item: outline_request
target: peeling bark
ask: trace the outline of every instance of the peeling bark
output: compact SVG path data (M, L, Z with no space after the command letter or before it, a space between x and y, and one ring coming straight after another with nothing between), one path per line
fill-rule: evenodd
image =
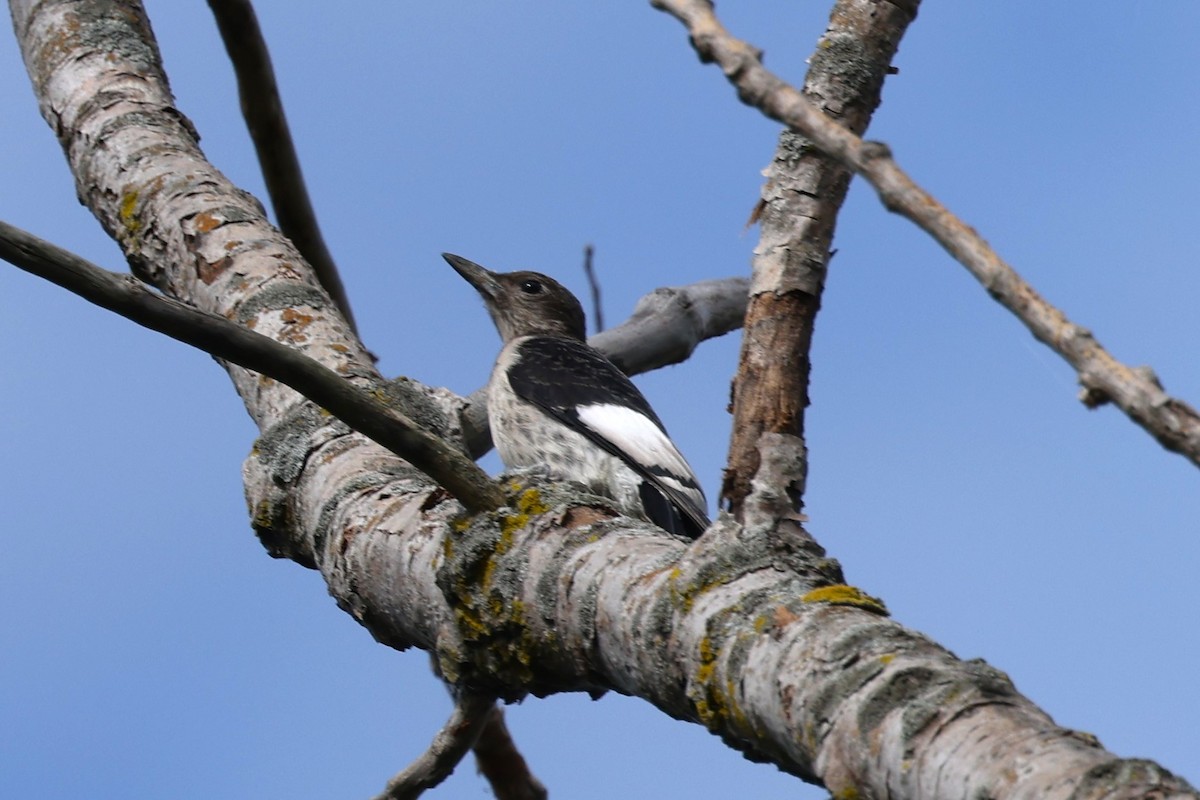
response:
M787 434L800 440L802 458L785 486L795 510L802 508L806 465L803 447L805 410L809 404L810 351L838 214L846 196L852 173L847 167L815 148L805 136L787 129L781 135L754 217L761 226L738 369L732 389L733 421L729 454L721 494L725 506L738 516L759 464L759 439L765 434ZM917 2L902 6L877 0L840 0L834 6L828 27L811 59L802 93L827 115L858 135L862 133L880 102L883 83L906 28L916 15Z

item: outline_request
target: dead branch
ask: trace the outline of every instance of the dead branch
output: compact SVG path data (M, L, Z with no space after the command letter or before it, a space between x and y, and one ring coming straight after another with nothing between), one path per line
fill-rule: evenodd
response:
M765 433L796 437L799 457L780 488L790 497L793 511L802 508L807 462L804 435L805 411L809 404L810 352L838 215L849 187L851 173L845 166L810 146L807 140L790 129L782 131L754 217L760 225L760 239L755 251L753 277L737 372L732 389L733 425L721 494L724 505L738 517L759 467L760 440ZM810 59L802 94L831 118L861 135L881 99L882 87L900 40L916 12L916 2L909 8L866 0L840 0L833 5L828 27ZM845 63L855 63L855 70L845 70Z
M568 690L613 689L643 697L677 718L699 721L734 747L842 793L902 798L1126 796L1132 788L1171 797L1198 797L1184 783L1148 762L1116 760L1092 739L1059 728L995 670L981 663L960 661L930 640L891 622L879 600L840 582L840 568L799 528L742 527L726 517L691 547L635 522L615 517L603 501L563 486L513 487L515 509L464 520L459 505L432 496L428 482L376 447L344 437L332 443L319 421L306 428L289 415L301 404L287 392L231 369L233 379L264 434L245 466L245 480L257 530L320 569L332 596L382 643L431 649L447 679L509 698ZM343 323L319 314L324 307L305 263L255 215L255 207L204 162L166 92L150 34L136 4L99 3L85 19L63 4L14 2L14 17L45 114L56 123L85 202L113 233L141 273L205 308L237 316L358 379L369 366ZM454 402L431 403L432 428L453 430ZM104 149L86 147L97 125L109 134ZM53 36L63 23L74 32L69 40ZM172 183L172 175L189 175L185 186Z
M887 209L903 216L931 235L982 284L991 296L1014 314L1037 338L1065 359L1076 371L1083 388L1080 399L1090 408L1110 401L1153 436L1164 448L1181 454L1200 467L1200 415L1191 405L1166 393L1153 371L1146 367L1132 368L1118 361L1100 345L1090 331L1071 322L1061 311L1048 303L968 225L953 214L902 171L884 144L864 141L825 115L800 92L763 67L757 49L729 34L714 15L712 4L703 0L652 0L652 5L679 19L688 29L690 41L704 62L716 62L736 89L740 100L808 137L814 145L865 178L875 188Z
M473 748L479 771L489 781L497 800L544 800L549 796L546 788L531 772L524 758L517 749L506 724L503 706L495 705Z
M449 776L473 745L496 709L493 697L462 690L457 693L452 714L435 736L428 749L389 781L383 792L376 796L373 800L414 800L426 790L437 786Z
M589 286L593 310L592 317L594 329L597 334L603 332L605 329L601 296L601 288L593 265L594 253L594 246L589 244L584 247L584 257L583 268Z

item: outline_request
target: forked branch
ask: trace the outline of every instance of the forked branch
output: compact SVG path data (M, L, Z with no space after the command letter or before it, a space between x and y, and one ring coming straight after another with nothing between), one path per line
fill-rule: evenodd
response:
M373 800L414 800L427 789L437 786L450 775L478 738L494 710L494 697L460 689L451 716L435 736L427 750L389 781L384 791Z
M1060 355L1075 369L1082 387L1081 400L1090 408L1110 401L1157 439L1164 448L1181 454L1200 467L1200 414L1188 403L1168 395L1150 368L1131 368L1110 355L1087 329L1072 323L1061 311L1047 302L969 226L913 181L895 162L889 149L881 143L866 142L825 115L799 91L763 67L758 50L729 34L717 18L708 0L651 0L652 5L683 22L702 61L718 63L743 102L808 137L814 145L865 178L876 190L886 208L912 221L935 239L981 283L990 295L1016 316L1036 338Z

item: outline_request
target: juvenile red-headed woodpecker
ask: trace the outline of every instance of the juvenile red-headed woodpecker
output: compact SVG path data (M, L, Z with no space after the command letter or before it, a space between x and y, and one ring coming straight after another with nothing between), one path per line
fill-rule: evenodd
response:
M696 539L708 526L707 503L699 482L643 395L615 365L585 342L585 314L578 300L556 280L535 272L494 273L458 255L442 254L446 261L479 292L504 342L487 387L488 416L494 442L506 468L540 468L553 478L581 483L594 492L613 499L623 513L652 522L670 532Z

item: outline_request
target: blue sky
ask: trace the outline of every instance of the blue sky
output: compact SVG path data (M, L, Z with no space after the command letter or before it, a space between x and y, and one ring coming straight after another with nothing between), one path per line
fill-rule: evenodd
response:
M0 267L2 489L7 520L0 545L0 796L367 798L424 746L449 709L422 653L386 650L333 605L316 573L267 557L248 527L238 469L256 434L222 372L208 357L120 320L16 269ZM1111 408L1084 410L1072 375L936 246L856 183L842 218L815 342L808 525L857 585L884 598L896 617L967 658L986 658L1064 725L1092 732L1119 755L1151 757L1198 783L1200 503L1196 471ZM437 256L446 249L498 269L537 268L582 293L581 248L593 242L610 323L654 287L746 272L757 232L743 230L779 129L738 103L716 68L699 65L678 23L644 4L365 3L349 13L312 0L258 3L307 176L366 340L386 371L465 392L483 384L499 342L476 296ZM982 233L1040 291L1127 363L1153 365L1170 393L1200 404L1200 343L1197 109L1199 6L1191 2L1058 4L1016 0L999 4L927 2L904 42L869 136L888 142L908 172ZM697 726L674 722L637 699L560 696L510 708L510 722L532 766L559 797L825 797L824 793L732 753ZM79 204L58 146L39 116L11 36L0 36L0 217L118 270L123 258ZM180 106L198 126L206 154L238 184L263 197L225 57L203 3L147 3ZM738 344L736 335L706 345L690 362L638 379L714 497L729 433L725 406ZM825 3L720 4L727 26L767 50L767 66L797 83L825 20ZM465 765L434 797L484 797L484 783Z

